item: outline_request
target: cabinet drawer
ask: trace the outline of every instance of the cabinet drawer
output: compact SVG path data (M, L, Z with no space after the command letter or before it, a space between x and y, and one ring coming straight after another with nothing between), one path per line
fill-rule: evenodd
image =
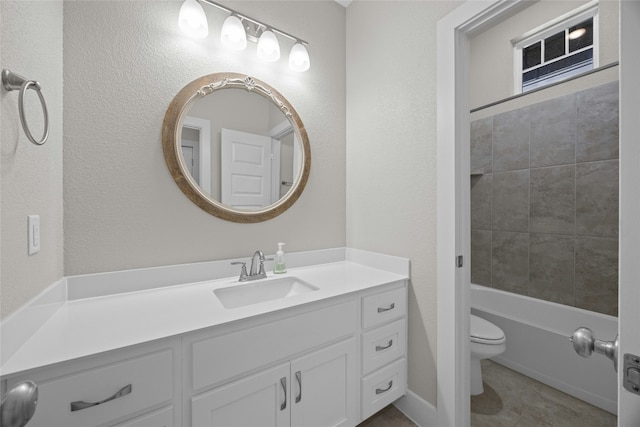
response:
M399 317L406 314L406 288L403 287L368 296L363 298L362 323L365 329Z
M187 360L191 357L192 363L191 377L193 390L199 390L269 364L285 359L290 356L355 333L357 326L357 303L355 299L345 302L284 319L274 321L217 337L195 341L191 346L192 356L186 355Z
M115 427L173 427L173 406L169 406L143 415L119 424L112 426Z
M375 329L363 334L362 341L362 352L363 374L367 374L374 370L387 364L394 360L404 356L406 347L406 320L402 319L389 324Z
M406 386L406 359L403 358L362 379L361 400L362 398L362 414L364 420L405 394Z
M50 379L32 378L37 382L39 391L38 405L34 416L30 422L29 427L43 426L88 427L102 424L168 401L173 398L173 357L171 349L165 350L116 363L97 367L77 373Z

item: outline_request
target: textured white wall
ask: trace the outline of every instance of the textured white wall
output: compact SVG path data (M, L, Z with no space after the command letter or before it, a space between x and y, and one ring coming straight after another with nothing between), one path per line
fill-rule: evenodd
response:
M327 1L285 1L227 2L232 8L303 38L310 43L311 69L302 75L288 70L287 54L292 44L281 39L283 58L276 64L261 64L255 58L255 44L242 52L229 52L220 47L219 30L226 14L208 6L210 33L205 41L185 38L176 26L181 1L70 1L64 5L65 117L64 184L65 216L65 271L67 275L249 256L257 249L274 254L278 240L286 242L289 251L345 246L345 130L346 126L345 101L345 9L335 2ZM179 190L167 170L161 148L161 127L166 108L176 93L189 82L202 75L229 71L249 74L272 85L295 106L309 134L312 156L311 174L305 191L294 206L277 218L258 224L236 224L218 219L197 208Z
M514 95L513 54L511 40L558 17L575 9L590 1L584 0L543 0L538 2L532 2L531 6L474 37L471 41L470 72L470 107L473 109ZM599 65L606 65L618 60L618 11L619 5L617 0L602 0L599 6L600 42Z
M409 388L431 404L436 405L436 321L437 317L436 294L436 48L436 22L461 3L452 1L387 1L381 2L353 1L347 9L347 178L347 244L351 247L411 258L411 283L409 299Z
M20 125L18 113L18 91L10 92L0 89L1 116L0 124L1 156L0 170L1 174L0 209L1 215L0 242L0 314L3 319L62 276L63 270L62 132L63 70L62 47L63 1L4 1L0 3L0 68L7 68L27 78L39 81L48 107L50 123L50 134L48 142L42 146L33 145L26 137ZM25 101L28 122L36 139L42 135L43 119L39 100L35 92L28 91ZM27 256L27 217L30 213L40 215L41 227L41 252L32 256Z

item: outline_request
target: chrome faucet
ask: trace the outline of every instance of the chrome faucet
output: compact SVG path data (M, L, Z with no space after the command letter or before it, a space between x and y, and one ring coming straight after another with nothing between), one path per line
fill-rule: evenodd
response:
M247 275L246 262L238 261L230 263L233 265L242 265L241 272L239 277L239 281L242 282L261 279L267 277L264 265L264 260L273 260L265 257L262 251L258 250L252 256L250 269Z
M251 262L251 268L250 266L249 276L252 277L257 275L261 277L258 278L263 278L267 276L264 269L264 262L265 258L263 252L258 249L253 255ZM257 265L256 260L258 260L260 264L259 271Z

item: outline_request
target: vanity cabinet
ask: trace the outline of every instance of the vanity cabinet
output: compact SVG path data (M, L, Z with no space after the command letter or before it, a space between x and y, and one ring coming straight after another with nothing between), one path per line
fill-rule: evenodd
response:
M164 342L122 350L36 370L8 379L8 388L24 380L34 381L38 386L38 405L34 416L29 423L28 427L50 427L55 426L76 427L109 426L131 427L146 426L168 427L177 425L174 410L176 392L175 380L179 374L179 340L169 340Z
M358 330L358 301L356 296L330 304L324 303L307 308L294 315L283 313L277 318L223 334L218 330L206 331L186 338L184 342L184 359L191 362L190 374L185 380L184 388L194 393L184 406L190 408L190 413L185 413L185 425L202 426L355 426L359 417L358 405L358 343L356 337Z
M407 291L405 286L399 286L362 297L362 331L361 335L362 349L361 407L363 420L367 418L405 394L406 390L406 363L407 343L406 339L407 313Z
M196 396L191 400L193 426L208 426L243 427L250 426L273 427L306 426L355 426L357 415L355 393L357 382L355 366L356 350L356 339L350 339L265 370Z
M139 427L218 426L353 427L406 393L406 351L407 299L406 280L374 287L276 310L257 316L238 316L236 320L162 339L9 375L3 378L5 391L23 380L34 380L39 386L38 407L28 427Z

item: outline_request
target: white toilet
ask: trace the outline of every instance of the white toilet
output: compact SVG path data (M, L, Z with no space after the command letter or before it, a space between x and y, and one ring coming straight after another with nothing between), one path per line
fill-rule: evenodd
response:
M481 366L480 361L483 359L494 357L504 352L506 348L506 340L504 332L497 326L487 320L471 314L470 319L470 350L471 354L470 375L471 373L470 387L471 395L478 395L484 392Z

